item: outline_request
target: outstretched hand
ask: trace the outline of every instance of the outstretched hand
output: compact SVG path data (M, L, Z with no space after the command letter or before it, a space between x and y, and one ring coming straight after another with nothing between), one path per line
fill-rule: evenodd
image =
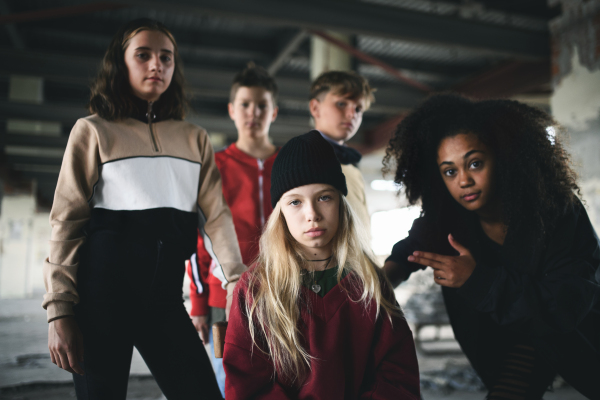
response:
M441 286L456 288L460 288L467 280L470 277L476 266L476 262L469 250L456 241L451 234L448 237L450 245L459 252L459 256L448 256L427 252L415 251L412 255L408 257L408 261L423 265L432 267L434 270L434 281Z

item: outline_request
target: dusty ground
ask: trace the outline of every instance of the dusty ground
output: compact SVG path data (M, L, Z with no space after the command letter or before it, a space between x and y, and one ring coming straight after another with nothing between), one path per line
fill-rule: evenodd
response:
M75 398L70 375L50 362L47 350L47 325L44 311L40 308L41 299L28 299L26 300L0 300L0 399L13 400L57 400ZM470 387L474 385L468 374L453 380L450 376L438 371L466 370L468 363L462 354L451 351L457 348L455 343L449 341L443 346L429 346L430 354L419 354L419 362L423 381L437 390L423 390L423 400L467 400L484 399L485 393L481 391L451 390L452 387ZM127 399L138 400L156 400L164 398L138 353L135 352L132 364L132 370ZM586 399L571 388L564 387L544 396L545 400L579 400ZM441 337L451 337L451 332L442 328ZM433 332L424 332L425 337Z

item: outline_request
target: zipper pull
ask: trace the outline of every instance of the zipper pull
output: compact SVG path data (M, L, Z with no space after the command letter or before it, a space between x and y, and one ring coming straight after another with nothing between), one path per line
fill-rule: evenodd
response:
M148 107L146 115L147 120L148 118L148 120L149 125L152 121L152 120L156 119L156 116L152 111L153 102L151 101L148 102Z

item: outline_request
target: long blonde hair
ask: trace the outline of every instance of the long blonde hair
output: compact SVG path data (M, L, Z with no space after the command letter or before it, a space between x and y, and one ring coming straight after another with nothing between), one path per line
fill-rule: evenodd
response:
M260 241L260 254L249 278L245 312L249 321L249 329L253 342L272 359L275 373L279 379L299 384L303 382L311 368L310 364L311 356L302 345L302 336L298 326L302 304L306 300L301 291L301 270L307 266L304 254L300 246L290 233L281 208L281 202L278 201L267 223ZM378 318L380 306L384 308L390 319L392 315L401 316L402 312L396 302L391 289L384 294L382 283L387 281L379 270L363 227L343 195L339 192L340 199L338 232L333 239L333 259L339 267L337 278L340 282L344 270L352 274L352 278L344 281L362 290L362 295L358 301L363 303L366 309L372 300L376 302Z

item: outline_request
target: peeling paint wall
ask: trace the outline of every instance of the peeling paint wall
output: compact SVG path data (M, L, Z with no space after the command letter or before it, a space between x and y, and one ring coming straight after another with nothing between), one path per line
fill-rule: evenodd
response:
M567 139L568 147L580 177L580 184L588 212L596 230L600 233L600 0L587 1L579 0L550 0L550 5L561 4L563 13L549 24L552 37L552 67L554 92L551 99L552 114L559 123L566 127L570 135Z

